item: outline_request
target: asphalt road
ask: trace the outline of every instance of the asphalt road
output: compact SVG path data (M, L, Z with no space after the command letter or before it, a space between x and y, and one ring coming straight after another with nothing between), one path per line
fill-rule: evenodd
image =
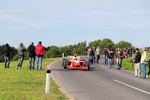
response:
M134 73L126 70L120 69L122 70L116 70L116 68L114 67L110 69L109 70L108 66L103 64L103 60L101 59L99 64L95 64L97 63L91 65L91 69L90 71L74 70L69 70L63 69L62 65L61 67L62 61L63 60L60 60L56 62L51 65L51 69L55 78L56 78L59 83L60 84L68 90L70 94L76 98L78 100L150 100L150 79L146 79L136 78L134 77Z

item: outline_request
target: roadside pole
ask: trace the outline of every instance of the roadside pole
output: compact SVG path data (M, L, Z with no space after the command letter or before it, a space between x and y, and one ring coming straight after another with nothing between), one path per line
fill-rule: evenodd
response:
M62 55L63 59L64 57L64 52Z
M46 88L45 93L47 93L47 95L50 91L50 75L51 71L52 70L48 69L46 75Z

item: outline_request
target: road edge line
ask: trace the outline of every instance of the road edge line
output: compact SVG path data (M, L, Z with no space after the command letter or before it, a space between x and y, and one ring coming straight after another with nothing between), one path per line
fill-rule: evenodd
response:
M139 91L146 94L150 95L150 93L146 91L135 87L125 83L115 79L112 80L123 85L131 88Z
M55 77L52 71L51 72L51 76L53 80L59 87L58 89L66 96L66 100L78 100L73 96L72 96L68 90L62 85L61 85ZM60 60L57 60L52 62L48 65L47 64L47 69L50 69L51 71L51 65L55 62Z

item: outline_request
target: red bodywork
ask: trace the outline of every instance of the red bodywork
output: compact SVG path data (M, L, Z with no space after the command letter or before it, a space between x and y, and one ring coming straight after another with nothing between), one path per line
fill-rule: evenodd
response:
M83 60L79 58L81 57L77 57L78 60L74 60L73 57L74 56L71 56L67 57L70 58L69 62L71 64L67 66L67 69L75 69L88 70L88 68L89 67L85 66L85 61L81 61Z

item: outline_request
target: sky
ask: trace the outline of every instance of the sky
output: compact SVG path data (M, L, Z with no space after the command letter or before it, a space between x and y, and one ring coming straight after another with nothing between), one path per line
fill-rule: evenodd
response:
M137 47L142 48L150 46L150 0L0 0L0 45L8 43L16 48L18 47L20 43L24 43L27 48L32 41L37 45L38 41L42 41L43 46L53 46L51 45L60 46L73 45L82 42L87 41L87 43L99 39L110 38L114 43L118 43L120 41L126 41L132 43L132 45Z

